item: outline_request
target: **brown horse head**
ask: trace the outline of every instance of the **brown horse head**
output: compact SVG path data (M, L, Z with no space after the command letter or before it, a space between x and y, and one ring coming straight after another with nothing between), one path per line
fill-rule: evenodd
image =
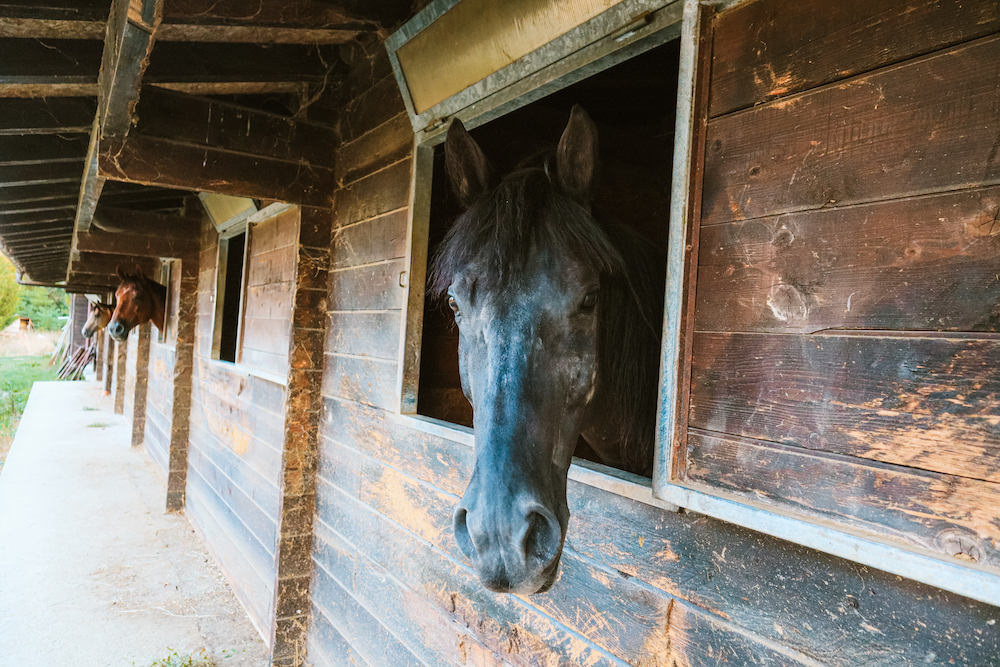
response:
M114 305L106 304L100 302L88 301L88 317L82 329L82 333L85 338L91 338L98 331L106 327L110 321L114 310Z
M166 290L164 286L149 279L137 267L136 274L130 274L118 267L117 274L122 281L116 291L117 304L107 328L112 338L120 342L124 341L132 328L150 321L162 331L164 325Z

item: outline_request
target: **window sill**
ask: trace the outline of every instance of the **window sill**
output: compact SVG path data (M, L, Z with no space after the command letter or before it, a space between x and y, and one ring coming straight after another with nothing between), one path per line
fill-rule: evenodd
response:
M287 376L283 376L265 371L241 364L217 359L210 359L209 362L213 367L233 373L255 377L282 386L287 386L288 381Z
M647 478L587 460L574 457L568 476L571 480L668 511L675 512L679 509L677 505L653 496L652 480ZM473 429L429 417L413 414L409 415L397 414L395 418L399 423L419 431L459 443L473 448L475 441Z

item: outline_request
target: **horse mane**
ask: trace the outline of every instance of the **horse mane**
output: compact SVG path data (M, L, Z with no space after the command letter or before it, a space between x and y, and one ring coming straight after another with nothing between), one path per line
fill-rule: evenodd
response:
M478 267L477 284L491 290L503 289L528 261L535 249L549 249L564 252L601 274L601 296L599 302L598 379L623 423L622 458L631 470L651 472L662 317L662 289L666 265L651 244L626 227L595 210L593 215L553 183L545 166L522 166L506 176L492 192L478 199L454 221L434 255L428 279L428 292L438 303L444 300L456 273L473 263Z

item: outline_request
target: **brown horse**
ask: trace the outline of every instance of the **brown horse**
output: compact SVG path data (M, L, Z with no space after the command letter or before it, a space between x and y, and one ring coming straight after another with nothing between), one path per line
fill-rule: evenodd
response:
M111 320L115 305L98 302L88 301L88 317L82 329L82 333L84 337L89 339L98 331L106 327Z
M117 274L122 281L116 291L117 306L115 308L107 327L112 338L120 342L124 341L132 328L150 321L162 332L164 326L166 294L166 287L148 278L139 270L134 274L129 274L118 267Z

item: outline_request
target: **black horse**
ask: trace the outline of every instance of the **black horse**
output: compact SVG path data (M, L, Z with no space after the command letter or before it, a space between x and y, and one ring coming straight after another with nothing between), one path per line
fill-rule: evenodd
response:
M568 468L581 435L603 463L644 475L651 474L664 282L664 258L650 243L591 209L599 143L595 124L579 106L575 106L555 153L545 156L537 166L523 166L500 180L460 120L452 122L445 145L446 172L466 211L452 225L433 261L429 285L432 295L448 301L460 331L459 353L462 388L473 407L476 449L474 474L454 515L454 532L460 548L471 560L486 588L500 592L533 593L546 591L555 581L569 518L566 494Z

